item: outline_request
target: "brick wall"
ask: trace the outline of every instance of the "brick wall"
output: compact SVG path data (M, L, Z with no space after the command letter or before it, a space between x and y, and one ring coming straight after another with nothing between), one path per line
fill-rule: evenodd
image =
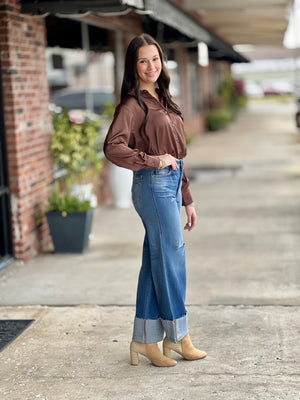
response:
M46 44L44 19L21 14L20 13L18 0L5 0L0 3L0 47L6 132L10 183L14 248L15 258L25 261L46 246L50 240L47 224L43 223L40 227L36 226L36 221L46 207L50 183L52 179L52 165L50 152L51 118L48 109L49 97L46 70L45 48Z

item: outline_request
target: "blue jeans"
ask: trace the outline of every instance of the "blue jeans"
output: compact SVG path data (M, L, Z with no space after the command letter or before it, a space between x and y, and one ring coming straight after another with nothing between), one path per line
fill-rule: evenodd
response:
M156 169L144 169L134 172L132 190L132 199L136 210L142 220L145 230L142 264L139 276L133 336L133 340L144 343L153 343L161 341L165 334L168 339L175 343L183 338L188 332L187 312L185 306L186 280L185 249L183 241L180 214L182 206L181 186L182 182L183 164L181 160L177 162L179 167L175 172L170 166L160 170Z

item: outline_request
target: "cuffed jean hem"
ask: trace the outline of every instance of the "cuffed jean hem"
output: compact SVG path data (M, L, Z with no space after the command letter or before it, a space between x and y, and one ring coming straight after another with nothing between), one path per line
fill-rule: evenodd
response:
M164 329L160 318L155 320L147 319L143 319L135 317L134 323L133 340L142 343L156 343L162 341L164 336Z
M160 318L153 320L147 319L143 319L135 317L134 323L133 340L134 341L142 343L156 343L162 341L164 337L164 331L166 334L166 338L175 344L188 334L188 318L186 314L178 319L174 320L165 320Z
M178 319L174 320L175 321L161 319L162 324L166 333L166 338L170 341L174 343L176 343L179 341L189 333L188 328L188 317L186 313L184 316Z

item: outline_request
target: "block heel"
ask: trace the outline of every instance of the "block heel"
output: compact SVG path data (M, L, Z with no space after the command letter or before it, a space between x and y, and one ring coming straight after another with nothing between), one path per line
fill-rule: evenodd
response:
M135 350L130 349L130 353L131 365L136 366L138 365L139 360L138 356L138 352L134 351Z
M132 341L130 347L130 351L131 365L137 366L139 361L138 357L140 353L141 354L149 359L152 363L154 365L158 367L171 367L176 365L177 363L176 361L163 355L158 346L157 343L153 343L147 344Z

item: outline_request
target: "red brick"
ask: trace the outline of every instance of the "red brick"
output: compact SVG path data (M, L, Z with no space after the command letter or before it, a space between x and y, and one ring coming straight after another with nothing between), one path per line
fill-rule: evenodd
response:
M37 210L45 210L50 183L52 179L52 162L49 150L51 131L51 119L48 109L48 101L49 97L47 84L45 46L46 40L44 20L25 15L19 13L20 5L17 0L5 0L0 3L0 47L2 66L2 79L4 98L5 117L11 194L15 196L18 203L18 211L12 215L12 222L14 230L14 250L16 258L26 260L37 252L46 242L48 246L51 241L47 225L38 232L35 223ZM42 236L41 243L39 243L39 236Z

